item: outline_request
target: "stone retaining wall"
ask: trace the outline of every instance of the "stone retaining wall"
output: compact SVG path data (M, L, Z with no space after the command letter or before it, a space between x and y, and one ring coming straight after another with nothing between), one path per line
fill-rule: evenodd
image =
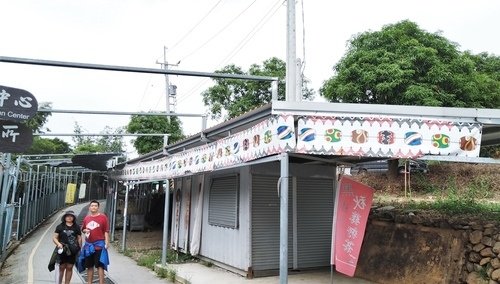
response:
M477 216L449 216L435 212L411 210L400 210L390 206L373 208L370 214L365 238L358 265L357 276L377 282L388 283L403 283L400 281L415 283L469 283L500 284L500 220L483 220Z

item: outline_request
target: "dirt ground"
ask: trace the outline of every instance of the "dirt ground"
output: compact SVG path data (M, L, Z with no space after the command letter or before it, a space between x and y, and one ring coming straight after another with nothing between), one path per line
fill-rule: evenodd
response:
M500 203L500 165L490 164L448 163L437 163L429 162L429 172L425 174L412 174L410 177L410 182L405 191L405 179L404 174L394 178L389 177L384 174L377 174L353 175L354 178L370 186L376 190L375 197L384 198L392 198L396 200L400 200L411 191L412 197L419 199L426 199L430 201L440 197L445 197L451 194L464 195L472 195L477 199L488 200Z
M162 247L163 233L162 228L158 228L152 229L143 232L141 231L126 231L126 246L128 250L133 251L141 251L155 249L161 249ZM117 248L121 249L123 230L115 230L115 240L114 244Z

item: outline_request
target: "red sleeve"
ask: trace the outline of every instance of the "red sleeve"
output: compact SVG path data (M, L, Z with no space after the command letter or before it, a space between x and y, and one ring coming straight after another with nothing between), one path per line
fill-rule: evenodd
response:
M87 221L87 217L85 217L82 222L81 229L83 232L83 229L87 228L86 227Z
M106 215L104 215L105 219L105 228L104 232L108 232L108 234L110 230L109 225L109 221Z

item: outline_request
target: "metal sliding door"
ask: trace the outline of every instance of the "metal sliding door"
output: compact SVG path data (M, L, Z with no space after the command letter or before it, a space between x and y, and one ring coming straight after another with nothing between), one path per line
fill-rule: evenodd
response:
M252 267L254 271L263 270L275 270L280 268L280 201L277 190L278 176L252 175L252 203L251 207L252 215ZM292 268L293 256L292 212L292 191L293 183L290 179L289 186L289 199L288 214L289 218L288 227L288 266Z

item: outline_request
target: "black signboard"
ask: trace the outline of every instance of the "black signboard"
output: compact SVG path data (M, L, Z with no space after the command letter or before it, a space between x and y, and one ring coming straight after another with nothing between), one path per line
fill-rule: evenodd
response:
M13 121L24 121L34 116L38 109L38 104L36 98L32 94L25 90L3 86L0 85L0 119L8 120Z
M20 153L25 151L32 145L33 139L32 130L23 124L19 122L0 120L0 152L5 153Z

